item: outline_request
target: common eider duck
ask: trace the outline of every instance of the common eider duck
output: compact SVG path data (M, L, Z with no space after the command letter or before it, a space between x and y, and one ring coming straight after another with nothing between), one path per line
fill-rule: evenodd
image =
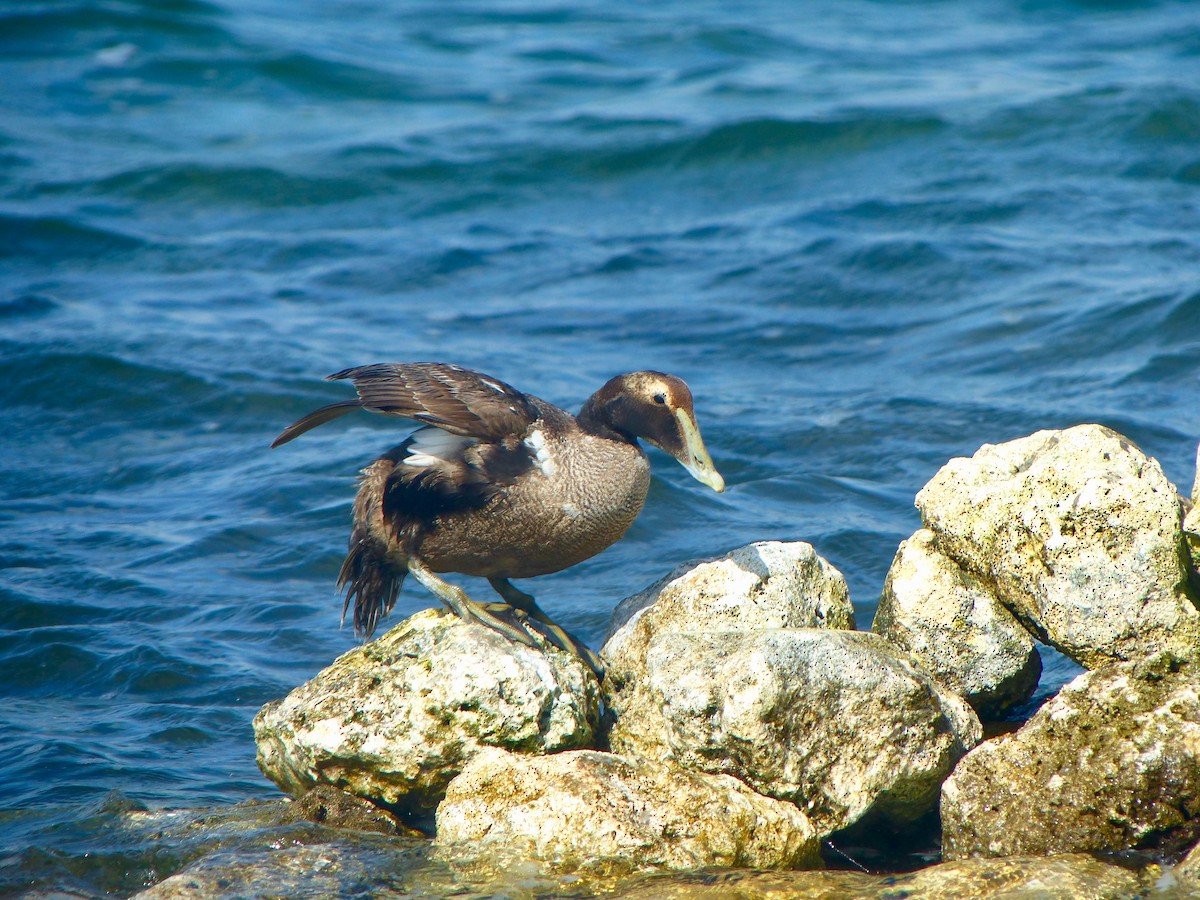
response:
M614 376L585 402L577 416L488 375L446 363L402 363L358 366L328 376L328 380L351 380L359 396L317 409L283 431L271 445L277 447L316 427L358 409L416 420L421 427L362 471L354 507L349 549L336 585L345 591L343 618L353 599L355 634L366 639L392 607L409 572L464 621L476 621L518 642L536 647L530 627L561 648L577 654L601 676L604 669L595 654L548 618L531 596L513 586L509 580L553 573L588 559L621 538L644 507L651 471L639 438L675 457L698 481L720 493L726 486L706 450L694 415L692 394L682 379L652 370ZM452 573L486 577L505 603L480 603L434 573Z

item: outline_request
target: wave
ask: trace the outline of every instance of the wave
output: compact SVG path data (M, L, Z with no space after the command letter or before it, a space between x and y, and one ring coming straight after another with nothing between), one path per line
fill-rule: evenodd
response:
M0 258L19 259L25 262L33 261L52 264L67 259L96 259L131 256L151 245L148 241L113 228L87 224L66 216L48 215L30 215L0 214Z

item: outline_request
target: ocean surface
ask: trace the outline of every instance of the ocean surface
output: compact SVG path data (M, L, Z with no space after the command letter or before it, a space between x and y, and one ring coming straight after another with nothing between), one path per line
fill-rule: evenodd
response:
M198 808L281 796L255 768L254 713L355 645L335 590L357 470L406 435L406 423L360 414L268 450L283 426L349 390L322 377L353 364L437 359L477 368L573 410L613 373L652 367L689 381L705 441L730 490L717 496L656 450L649 505L623 541L588 563L523 585L564 625L596 645L614 605L683 561L762 539L807 540L846 575L862 628L868 626L896 545L920 526L913 496L948 458L1041 429L1098 421L1129 435L1188 493L1200 430L1200 7L1191 2L1002 2L971 0L356 2L296 0L5 0L0 22L0 894L127 895L174 870L152 840L113 836L106 810ZM390 622L436 602L410 584ZM1074 670L1052 655L1042 690L1051 691Z

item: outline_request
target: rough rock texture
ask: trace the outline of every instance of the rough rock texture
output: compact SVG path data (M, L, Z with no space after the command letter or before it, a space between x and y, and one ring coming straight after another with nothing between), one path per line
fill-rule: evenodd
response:
M1200 814L1200 671L1165 653L1134 663L1119 663L1083 674L1066 686L1017 732L980 745L961 761L942 789L943 853L948 860L972 855L1003 856L1134 848L1152 843Z
M320 844L316 846L291 845L277 848L217 850L193 863L181 872L136 895L139 900L173 900L185 898L277 897L299 898L344 896L371 877L369 860L351 850L332 844Z
M720 558L686 563L643 591L622 601L614 612L602 654L610 664L620 666L625 659L642 659L650 636L659 631L711 630L746 631L771 628L825 627L854 630L855 623L844 576L804 542L757 542L734 550Z
M1000 445L984 445L972 458L951 459L916 497L926 527L936 532L937 547L994 589L999 599L1035 634L1087 668L1172 648L1187 652L1200 648L1200 613L1187 592L1188 568L1181 528L1181 510L1176 492L1158 465L1120 435L1099 425L1083 425L1061 431L1045 431Z
M1200 580L1200 446L1197 447L1197 469L1190 501L1190 507L1185 518L1183 527L1190 552L1192 564L1194 589L1200 590L1200 586L1194 584Z
M1191 497L1193 505L1200 505L1200 444L1198 444L1196 458L1196 470Z
M662 632L650 642L642 668L620 685L605 683L618 718L609 738L615 752L677 763L685 767L736 776L764 794L798 803L822 835L834 832L873 812L902 821L926 813L936 801L939 785L960 757L980 740L981 724L964 700L940 687L913 657L873 634L829 629L780 629L750 632Z
M374 832L391 835L400 834L412 837L421 837L420 833L406 826L393 814L369 801L327 785L318 785L289 804L280 815L281 823L306 821L334 828Z
M1200 844L1196 844L1187 854L1173 871L1174 879L1181 885L1190 888L1191 892L1184 896L1200 896Z
M593 751L577 751L538 757L488 751L477 756L451 784L437 814L437 844L445 858L457 861L485 860L490 867L510 859L536 859L559 872L585 871L606 874L652 868L687 870L713 866L738 866L762 868L819 866L818 840L809 822L795 806L756 794L735 778L682 771L659 763Z
M1145 881L1137 873L1081 854L1047 858L955 861L904 874L875 876L851 872L783 872L761 873L741 871L718 874L706 873L691 879L648 878L618 894L618 900L850 900L1060 900L1126 900L1144 895Z
M1029 633L976 577L964 571L959 565L936 549L934 533L923 528L901 544L888 573L872 628L891 643L914 654L941 683L965 698L983 716L993 715L1032 696L1041 674L1041 658Z
M282 789L298 797L316 784L329 784L353 794L417 812L431 811L454 776L481 747L493 746L530 753L545 753L591 745L598 721L599 689L595 677L575 656L548 646L542 651L513 643L489 629L466 623L439 610L424 610L378 639L342 655L333 664L281 700L264 706L254 721L260 769Z

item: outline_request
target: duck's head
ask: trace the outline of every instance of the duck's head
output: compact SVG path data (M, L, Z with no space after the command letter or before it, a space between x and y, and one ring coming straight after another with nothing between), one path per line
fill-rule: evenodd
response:
M725 481L715 468L705 447L695 418L692 395L686 383L677 377L654 371L642 371L615 376L588 400L580 414L580 422L614 431L627 439L640 438L675 457L694 478L718 492L724 491Z

